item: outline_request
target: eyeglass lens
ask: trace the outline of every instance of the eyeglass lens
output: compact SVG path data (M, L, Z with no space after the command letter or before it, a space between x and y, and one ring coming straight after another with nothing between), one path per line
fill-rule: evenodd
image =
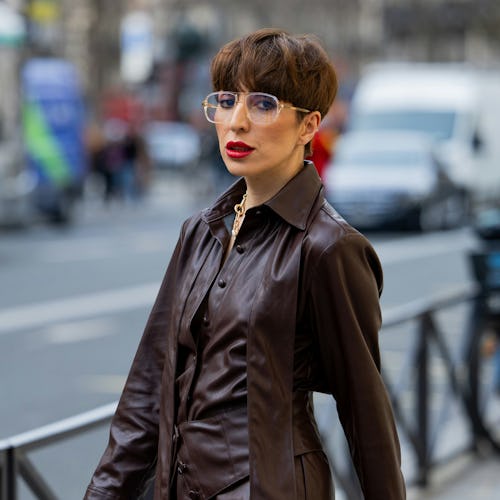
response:
M263 93L253 92L241 96L245 101L248 116L251 121L255 123L272 123L276 118L279 111L279 103L277 97ZM208 120L217 123L221 123L230 120L233 114L236 105L238 101L238 94L227 92L217 92L210 94L207 98L207 104L205 110Z

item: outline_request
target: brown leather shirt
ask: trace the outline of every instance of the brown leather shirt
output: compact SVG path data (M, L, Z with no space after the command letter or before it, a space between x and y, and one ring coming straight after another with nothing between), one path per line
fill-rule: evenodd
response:
M179 337L178 371L181 375L177 379L177 393L184 399L179 402L178 420L196 420L217 412L217 409L244 403L247 397L246 378L246 336L248 328L248 318L241 314L235 313L231 322L227 324L227 312L241 307L239 296L233 292L235 284L228 287L224 277L229 273L243 277L246 273L245 293L253 293L260 280L247 266L252 260L252 254L259 245L259 241L253 241L248 245L240 242L235 250L231 253L214 280L207 295L196 314L189 330L183 331ZM195 281L194 287L201 285ZM221 317L225 323L221 324Z
M87 491L87 500L136 498L148 479L156 473L155 500L170 500L169 488L173 474L173 447L178 401L175 396L175 375L180 352L179 341L190 333L193 320L213 283L217 328L225 331L240 330L246 334L246 362L251 499L256 500L296 500L294 460L300 438L294 435L294 399L297 392L317 391L331 393L334 397L366 500L400 500L406 497L404 483L400 470L400 450L391 407L380 373L378 334L381 322L379 296L382 286L382 272L376 255L368 241L339 217L324 198L320 180L312 164L306 164L305 168L266 204L248 211L229 259L220 267L230 238L223 220L232 213L234 204L240 201L245 188L243 179L236 183L208 209L186 221L147 324L111 427L110 442ZM303 452L315 445L305 438L301 444ZM211 392L215 388L209 384L202 389Z

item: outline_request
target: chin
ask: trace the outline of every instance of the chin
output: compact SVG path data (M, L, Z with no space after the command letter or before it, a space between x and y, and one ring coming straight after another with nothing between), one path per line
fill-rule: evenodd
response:
M241 162L235 161L229 158L226 158L224 163L225 163L226 168L230 174L236 177L244 177L250 173L251 173L251 168L247 165L246 165Z

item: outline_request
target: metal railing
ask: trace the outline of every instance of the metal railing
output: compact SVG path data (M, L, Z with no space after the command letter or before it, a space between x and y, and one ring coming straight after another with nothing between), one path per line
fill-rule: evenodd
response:
M431 429L429 417L430 386L432 379L430 371L430 348L436 348L446 369L447 387L447 396L453 397L461 405L464 419L469 423L470 438L467 444L459 453L477 449L480 441L486 439L481 424L477 419L477 414L471 406L470 387L463 381L463 371L465 359L457 360L453 358L445 336L438 326L435 315L444 309L462 304L474 303L480 299L480 292L476 287L468 286L461 289L427 299L416 301L384 311L383 331L412 321L417 323L415 348L407 352L409 357L405 366L413 369L416 376L415 407L414 423L409 421L402 408L402 389L397 387L389 378L387 373L383 373L389 392L400 431L408 441L416 459L417 467L416 483L422 487L428 483L430 470L441 463L433 454L435 442L434 438L439 432L439 428ZM29 459L27 453L65 439L81 434L109 422L118 403L114 402L91 411L0 441L0 500L17 500L17 483L20 476L31 490L40 500L54 500L58 498ZM338 471L333 462L334 473L342 487L347 491L352 491L352 499L356 498L355 493L359 488L353 483L354 477L351 471ZM467 324L465 338L473 330ZM471 321L478 320L472 317Z
M0 500L17 500L18 496L17 480L20 476L37 498L41 500L55 500L59 498L52 490L30 460L27 454L32 451L83 433L109 422L117 406L117 401L84 413L53 423L28 432L16 435L0 441Z
M415 378L414 405L415 412L412 424L402 409L403 388L398 389L389 379L388 373L384 373L384 380L388 388L399 429L409 442L415 458L417 471L413 482L420 486L427 486L430 470L437 462L433 455L436 437L444 420L438 421L434 429L430 428L429 401L431 392L430 385L432 380L430 351L432 346L437 350L446 374L447 383L444 398L454 397L462 407L464 418L470 422L470 411L463 381L463 357L457 360L453 358L450 347L447 343L443 331L439 328L435 317L436 313L461 303L470 302L478 297L477 287L465 287L459 290L426 300L419 300L391 310L384 315L384 329L393 328L411 320L416 322L414 348L408 352L408 357L405 361L406 370L413 373ZM475 432L471 432L470 441L462 451L468 451L478 437Z
M473 285L429 299L417 301L392 310L384 315L384 330L396 327L410 320L416 321L414 348L409 350L405 365L406 372L413 372L415 382L413 423L409 420L402 410L405 387L397 388L386 372L382 373L389 392L400 431L409 442L416 461L416 475L413 482L422 487L428 484L430 471L434 466L442 464L465 452L478 452L486 447L500 453L498 438L493 436L485 422L484 407L485 397L497 397L480 395L484 381L478 372L481 368L481 353L478 339L486 333L486 329L497 316L486 305L490 295L477 285ZM444 434L450 419L450 410L453 402L458 409L468 433L462 447L457 447L447 456L437 456L439 437ZM468 304L461 338L452 335L453 346L447 338L445 329L441 327L436 317L440 312L460 304ZM437 392L435 371L437 358L445 380L445 386L440 388L442 404L440 413L431 417L431 398ZM493 426L497 436L500 431L500 412L496 411Z
M417 300L383 311L383 325L381 335L382 341L392 328L405 336L405 350L401 370L407 378L414 381L412 396L413 407L410 416L403 408L408 405L408 383L394 382L395 376L389 377L390 373L383 368L383 377L390 396L397 422L400 436L406 440L408 449L415 463L415 473L413 478L406 477L407 484L425 487L428 483L432 469L448 462L458 455L476 450L486 437L481 422L472 406L473 398L470 393L466 367L467 339L476 332L472 327L477 321L474 305L482 302L483 298L478 287L474 285L469 285L424 299ZM441 388L443 400L447 400L449 407L451 398L461 409L462 418L468 428L469 432L462 447L456 447L452 455L438 457L436 452L438 438L441 429L447 425L446 415L431 419L431 403L434 363L438 355L445 375L445 387ZM470 309L462 336L459 356L453 355L452 348L447 341L445 333L438 325L436 316L455 306L468 306ZM361 500L363 496L352 463L344 457L335 457L335 450L328 450L335 478L350 500ZM405 327L412 321L412 328ZM338 443L333 443L333 447L338 447Z

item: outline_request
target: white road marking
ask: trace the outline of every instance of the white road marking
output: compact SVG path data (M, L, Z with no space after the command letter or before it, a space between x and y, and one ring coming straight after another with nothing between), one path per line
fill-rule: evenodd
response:
M51 325L45 328L37 338L45 343L56 344L64 344L73 343L100 338L119 332L117 323L111 319L107 318L95 318L88 320L68 322Z
M85 390L96 393L111 394L115 394L119 395L122 391L126 381L126 375L90 375L79 378L79 383Z
M0 310L0 335L12 333L18 330L38 327L78 318L93 317L106 314L152 306L155 297L159 289L159 282L154 282L135 286L102 292L93 293L75 297L44 302Z

